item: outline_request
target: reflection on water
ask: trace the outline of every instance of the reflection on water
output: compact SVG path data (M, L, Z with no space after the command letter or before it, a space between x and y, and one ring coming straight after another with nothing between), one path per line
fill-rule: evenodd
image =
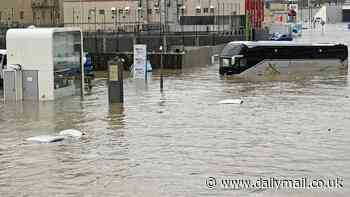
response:
M108 105L106 80L100 78L96 83L96 87L82 101L79 97L67 98L53 102L5 104L0 104L0 196L175 196L330 196L326 193L313 193L303 190L296 194L282 191L238 190L233 191L213 190L206 189L205 180L208 176L223 177L244 177L257 178L261 176L326 178L341 177L345 180L345 186L350 179L350 134L347 130L350 126L350 106L348 76L340 73L282 80L245 81L234 77L220 78L217 66L166 72L164 93L159 92L159 73L153 73L152 79L145 88L139 88L134 80L125 78L125 104ZM52 144L32 144L22 141L31 136L56 134L61 130L70 128L80 129L88 133L88 138L80 140L69 140ZM219 100L242 97L246 103L242 105L218 105ZM347 187L332 195L346 196L349 191Z

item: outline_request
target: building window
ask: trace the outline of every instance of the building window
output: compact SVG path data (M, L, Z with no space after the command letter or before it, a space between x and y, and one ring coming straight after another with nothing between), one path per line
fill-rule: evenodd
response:
M209 8L203 8L203 13L208 13L209 12Z
M154 7L159 7L159 2L157 1L155 2L154 3Z
M45 20L46 16L46 12L44 10L42 13L42 19Z
M160 9L156 7L155 9L155 13L159 14L160 13Z
M148 9L147 12L150 16L152 13L152 9Z
M201 14L201 8L196 8L196 12L197 14Z
M124 13L123 10L124 9L119 9L119 13L120 15Z
M24 18L24 12L22 10L20 13L20 19L23 20Z
M125 10L125 14L129 14L130 9L131 8L127 7L123 10Z
M89 11L89 15L95 15L95 9L90 9Z
M105 10L101 9L100 11L99 9L99 14L101 15L105 15Z
M210 8L210 13L213 14L214 14L215 8L213 7Z
M2 12L0 12L0 23L2 20Z

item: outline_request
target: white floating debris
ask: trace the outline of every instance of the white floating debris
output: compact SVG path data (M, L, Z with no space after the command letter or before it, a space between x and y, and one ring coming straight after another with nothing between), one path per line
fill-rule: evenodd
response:
M225 99L227 100L223 100L219 101L219 104L243 104L243 100L241 99Z
M28 138L25 140L27 141L41 143L47 143L58 142L64 140L64 136L54 136L42 135L44 136L39 136Z
M68 130L64 130L59 133L60 136L71 137L77 138L81 138L84 134L81 131L73 129L66 129Z
M26 141L41 143L50 143L62 141L67 138L81 138L84 134L84 133L78 130L72 129L67 129L69 130L64 130L59 133L59 135L55 136L46 135L33 137L27 138Z

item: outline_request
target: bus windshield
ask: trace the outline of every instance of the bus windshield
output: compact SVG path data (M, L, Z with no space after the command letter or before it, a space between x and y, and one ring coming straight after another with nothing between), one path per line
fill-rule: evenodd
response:
M230 60L231 59L223 58L222 61L222 66L226 67L231 65Z
M225 46L221 54L221 56L230 57L241 54L243 46L240 44L229 44Z

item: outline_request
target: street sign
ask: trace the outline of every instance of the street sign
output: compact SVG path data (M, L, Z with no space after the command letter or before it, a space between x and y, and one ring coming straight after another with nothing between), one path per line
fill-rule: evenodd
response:
M147 46L145 45L134 45L134 64L133 75L134 79L145 79L146 81L147 73L146 67L147 63Z

